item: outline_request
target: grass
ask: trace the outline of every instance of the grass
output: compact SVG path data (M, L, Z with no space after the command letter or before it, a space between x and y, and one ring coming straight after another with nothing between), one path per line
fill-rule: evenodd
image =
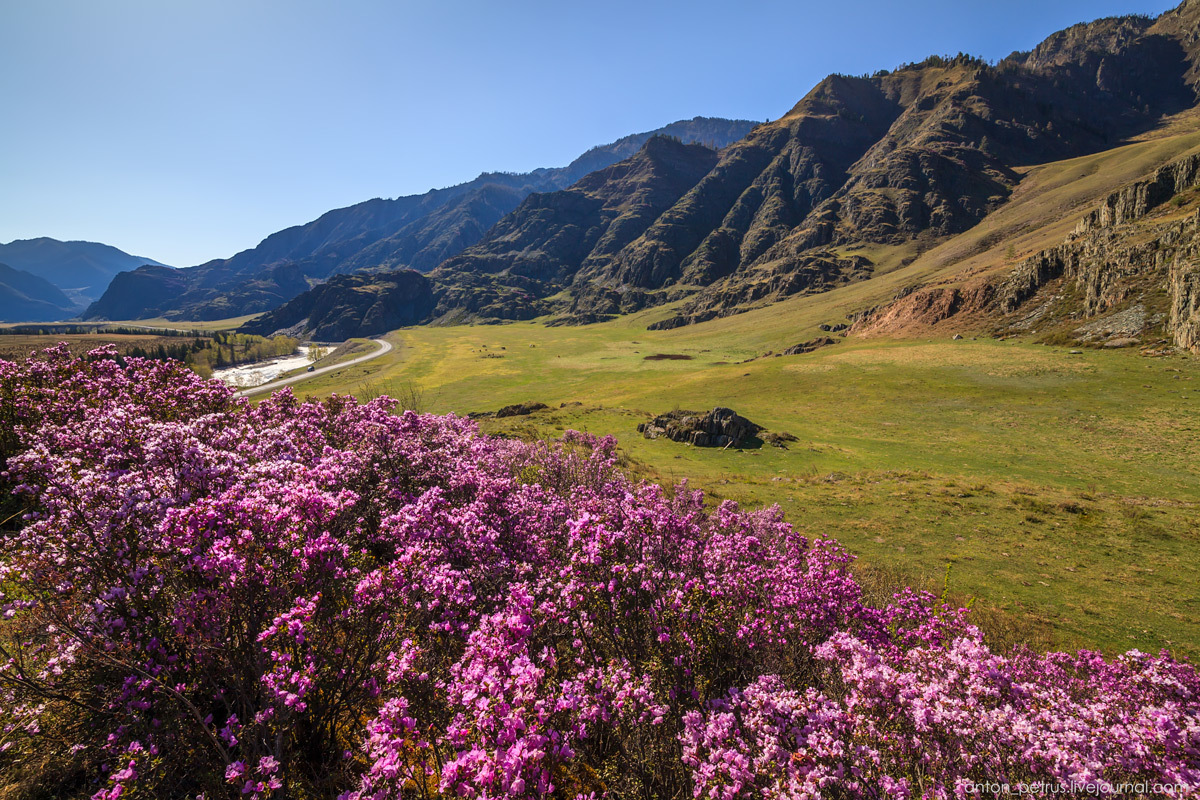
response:
M237 317L218 320L198 321L182 321L157 318L132 321L107 323L115 326L130 325L137 325L182 330L223 331L234 330L255 317L259 314L250 314Z
M836 538L859 557L861 567L920 584L936 583L953 563L952 591L1032 630L1054 646L1090 646L1110 652L1166 647L1181 655L1200 656L1200 539L1193 524L1200 506L1200 366L1191 357L1144 358L1135 351L1088 350L1082 355L1029 342L977 339L926 341L848 340L807 355L745 359L782 345L751 313L674 331L649 332L623 320L578 328L548 328L532 323L497 326L407 329L390 335L402 347L394 354L298 388L298 393L358 392L398 394L418 386L426 411L466 413L524 401L545 401L552 411L483 423L488 431L525 436L553 436L568 428L615 435L638 475L669 483L684 479L713 495L755 505L777 503L807 535ZM709 408L726 404L770 430L797 436L787 448L721 452L639 437L636 423L671 408ZM691 355L692 359L646 360L658 352Z
M32 353L55 345L63 341L67 342L72 353L76 355L83 355L92 350L107 344L115 344L121 353L128 353L135 347L146 349L155 348L160 345L171 346L192 341L185 337L161 336L148 332L144 334L121 334L99 333L45 335L7 334L0 336L0 359L15 360L26 358Z

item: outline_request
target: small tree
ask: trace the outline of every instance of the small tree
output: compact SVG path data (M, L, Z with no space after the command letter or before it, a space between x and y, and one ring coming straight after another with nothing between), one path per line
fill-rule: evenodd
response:
M328 353L328 348L317 344L310 344L307 355L310 362L316 362L324 358Z

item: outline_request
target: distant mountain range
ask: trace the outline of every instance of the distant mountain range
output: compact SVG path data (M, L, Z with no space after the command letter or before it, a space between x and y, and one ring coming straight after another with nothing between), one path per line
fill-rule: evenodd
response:
M695 117L591 149L565 167L540 169L527 173L485 173L469 183L395 199L375 199L328 212L312 222L272 234L254 248L224 259L181 270L145 269L117 278L101 298L87 309L87 319L126 319L162 316L179 319L218 319L271 310L329 276L366 269L393 269L401 267L426 271L477 242L490 228L532 193L564 189L588 174L633 155L651 136L662 135L719 148L742 138L757 124L750 121Z
M404 323L514 320L546 316L550 322L584 323L663 304L672 309L651 327L669 328L732 314L781 299L865 281L915 262L924 253L972 229L1011 202L1024 174L1037 165L1100 153L1165 129L1200 130L1195 113L1200 59L1200 0L1190 0L1160 17L1130 16L1077 25L1049 37L1030 53L1015 53L995 65L968 56L940 57L863 77L833 75L822 81L781 119L754 127L745 137L717 152L660 137L649 138L637 153L565 187L530 195L477 240L428 271L429 261L416 264L424 274L390 272L376 277L335 278L247 325L247 330L317 332L327 338L378 333L382 316L353 313L356 297L370 292L373 279L383 288L375 297L405 308ZM372 256L354 265L382 269L406 264Z
M66 319L77 315L91 302L103 295L113 277L120 272L148 265L165 266L155 260L129 254L109 245L83 241L64 241L43 237L0 244L0 317L0 321L45 321Z
M51 283L26 271L18 270L0 262L0 322L61 320L72 316L72 309L79 310L66 295Z

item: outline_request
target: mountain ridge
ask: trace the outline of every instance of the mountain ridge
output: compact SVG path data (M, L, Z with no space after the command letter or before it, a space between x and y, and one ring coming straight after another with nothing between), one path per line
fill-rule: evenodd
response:
M182 270L179 275L185 283L182 293L164 302L138 304L137 289L157 280L157 273L123 278L84 312L84 319L119 318L133 310L135 316L204 319L218 319L271 309L309 287L296 288L293 272L281 273L287 280L274 280L274 270L293 266L310 284L341 272L414 266L427 270L473 243L531 192L563 189L593 171L631 156L651 136L663 134L694 140L710 140L723 145L742 136L757 122L697 117L593 147L564 167L539 169L528 173L488 172L465 184L389 200L376 198L324 213L315 220L270 234L258 245L226 259L219 259ZM161 300L165 293L156 290L152 295Z
M28 238L0 244L0 261L17 270L27 272L46 281L67 294L71 301L63 308L74 314L102 295L113 278L122 271L132 270L146 264L162 267L167 266L152 259L127 253L111 245L81 240L59 240L48 237Z
M6 264L0 263L0 322L36 322L60 320L71 316L78 308L64 293L48 281L27 271L15 269Z

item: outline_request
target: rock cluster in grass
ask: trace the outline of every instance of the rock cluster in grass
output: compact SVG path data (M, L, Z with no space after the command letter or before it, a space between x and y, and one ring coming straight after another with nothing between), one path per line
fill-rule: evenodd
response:
M496 412L495 417L500 418L528 415L534 412L548 408L546 404L539 402L515 404L503 407Z
M788 348L781 353L781 355L795 355L808 353L824 347L837 344L838 340L826 336L799 343Z
M679 442L684 442L700 447L756 447L762 444L757 434L764 429L728 408L717 407L704 415L698 412L677 410L655 417L651 422L638 424L638 432L643 434L645 438L652 439L663 437Z

